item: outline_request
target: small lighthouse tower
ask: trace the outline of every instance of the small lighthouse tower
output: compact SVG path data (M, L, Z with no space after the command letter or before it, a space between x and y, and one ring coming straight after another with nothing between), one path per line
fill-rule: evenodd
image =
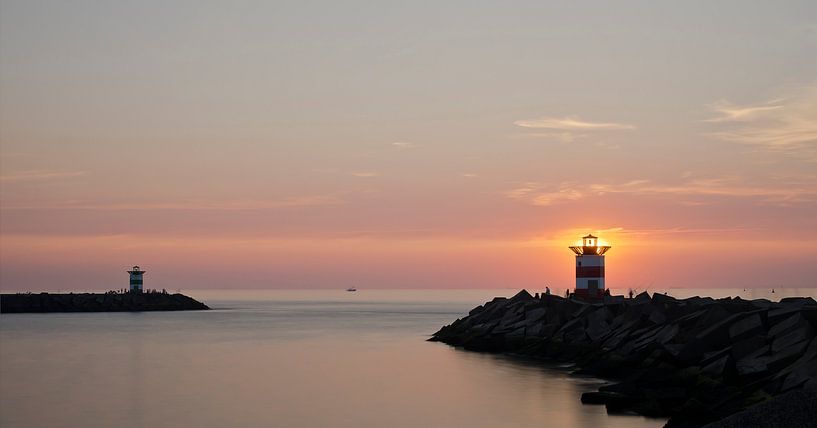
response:
M605 293L605 281L604 254L612 247L600 245L597 237L590 234L583 237L581 246L572 246L568 247L576 254L576 285L574 293L577 297L591 298L599 298Z
M146 271L142 270L138 265L134 265L131 270L127 271L130 275L129 290L132 293L142 293L143 289L143 275Z

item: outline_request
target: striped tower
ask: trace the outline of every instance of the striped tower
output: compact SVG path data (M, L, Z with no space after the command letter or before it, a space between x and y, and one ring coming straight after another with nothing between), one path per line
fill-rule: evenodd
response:
M130 274L129 291L133 293L142 293L143 289L143 274L147 271L141 270L139 266L133 266L132 270L126 271Z
M576 286L574 292L574 296L593 299L601 297L605 291L605 281L604 254L612 247L599 245L598 238L592 235L587 235L582 238L582 245L569 247L576 255Z

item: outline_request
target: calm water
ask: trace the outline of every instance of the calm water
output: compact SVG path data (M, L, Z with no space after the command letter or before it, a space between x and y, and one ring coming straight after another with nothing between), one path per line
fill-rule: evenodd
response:
M564 370L505 357L471 353L424 341L430 334L495 295L511 296L516 290L423 291L360 291L354 294L341 291L273 291L187 292L214 307L213 311L165 313L18 314L0 315L0 427L228 427L462 427L660 427L664 421L631 416L607 416L603 406L582 406L579 401L580 393L597 388L602 381L571 376ZM669 294L683 295L678 289Z

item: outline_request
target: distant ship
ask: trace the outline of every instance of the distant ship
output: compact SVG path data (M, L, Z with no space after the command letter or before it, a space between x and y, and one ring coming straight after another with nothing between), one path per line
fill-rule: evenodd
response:
M348 292L355 292L358 290L354 287L350 287L345 290Z

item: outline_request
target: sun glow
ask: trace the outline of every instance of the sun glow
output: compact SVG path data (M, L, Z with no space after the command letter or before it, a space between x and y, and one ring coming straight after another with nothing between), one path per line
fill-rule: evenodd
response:
M589 246L596 246L601 247L606 246L610 246L610 244L606 241L599 238L594 239L595 242L591 245ZM582 239L579 239L574 242L574 246L584 246L584 243Z
M602 255L612 247L596 236L589 234L583 237L573 246L568 246L575 254L580 255L593 254Z

